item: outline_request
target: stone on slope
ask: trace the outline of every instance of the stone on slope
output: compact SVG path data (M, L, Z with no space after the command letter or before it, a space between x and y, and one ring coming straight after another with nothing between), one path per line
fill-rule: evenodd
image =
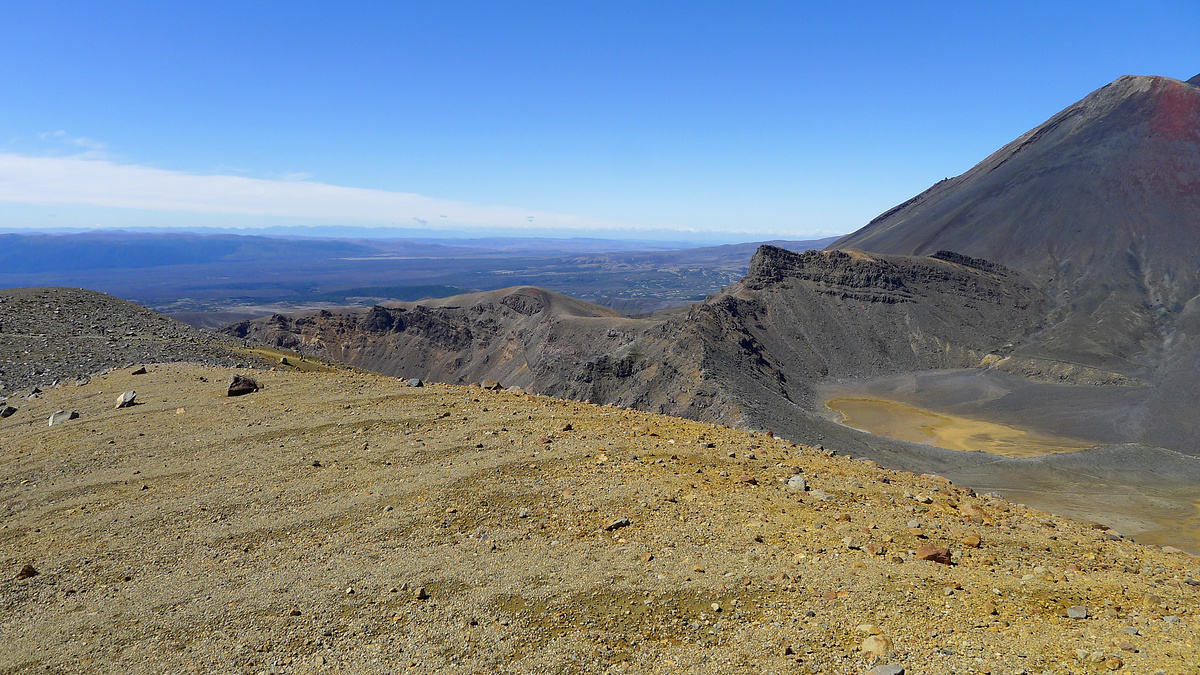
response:
M38 575L39 573L31 564L26 564L21 567L16 576L16 580L24 580Z
M924 545L916 551L915 555L918 560L925 560L947 565L951 564L951 551L947 548L942 548L931 545Z
M621 528L630 526L633 523L627 518L620 518L608 524L604 529L611 532Z
M142 366L135 370L130 374L135 375L144 375L148 373L148 372L145 366Z
M423 381L419 378L411 378L406 381L406 386L411 387L423 387L424 385Z
M249 394L259 390L259 386L255 380L249 377L240 375L233 375L230 380L227 392L227 396L231 397Z
M871 635L862 642L861 648L862 652L869 656L879 658L884 658L892 656L895 652L893 642L888 638L881 635Z
M67 421L76 419L80 416L78 412L74 411L68 411L58 410L49 417L48 426L52 426L63 423Z
M801 476L797 475L793 475L787 482L788 487L794 490L801 491L805 491L807 487L805 479Z
M0 418L6 418L16 413L17 412L17 408L8 405L0 406Z
M115 409L119 409L133 406L137 395L136 392L131 390L123 393L117 397L116 402Z

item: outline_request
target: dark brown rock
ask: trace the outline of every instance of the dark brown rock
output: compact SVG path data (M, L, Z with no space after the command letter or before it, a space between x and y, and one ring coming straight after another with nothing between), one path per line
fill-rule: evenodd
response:
M233 375L230 380L227 392L227 396L231 397L249 394L259 390L259 386L255 380L249 377L240 375Z

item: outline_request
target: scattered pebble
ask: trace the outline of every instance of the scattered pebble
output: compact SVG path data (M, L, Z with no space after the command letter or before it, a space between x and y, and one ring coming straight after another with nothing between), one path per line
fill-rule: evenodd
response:
M251 377L235 374L230 379L227 389L227 397L243 396L258 391L259 387L258 383Z
M880 658L886 658L892 656L895 652L893 643L890 639L881 635L871 635L864 640L861 645L861 650L868 656Z

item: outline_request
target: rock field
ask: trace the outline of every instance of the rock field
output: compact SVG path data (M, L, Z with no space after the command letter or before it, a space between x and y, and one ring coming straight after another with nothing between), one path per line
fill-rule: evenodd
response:
M402 380L352 372L255 371L260 391L227 398L231 369L172 362L149 365L145 376L127 369L46 390L0 423L0 672L439 673L443 672L1046 673L1197 673L1200 669L1199 561L1175 549L1138 545L1089 523L1066 520L951 485L942 478L893 471L765 434L509 391L434 384L409 388ZM48 426L51 414L77 410L79 418ZM133 389L134 405L115 409L115 397Z

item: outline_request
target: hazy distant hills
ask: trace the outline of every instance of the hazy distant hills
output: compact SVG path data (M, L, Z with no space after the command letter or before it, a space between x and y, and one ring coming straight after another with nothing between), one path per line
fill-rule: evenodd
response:
M259 316L280 310L339 305L367 306L378 301L406 301L521 285L535 285L636 313L698 300L741 278L757 243L687 249L683 244L587 239L530 239L502 238L423 240L281 238L255 235L104 231L78 234L0 234L0 287L75 286L103 291L203 326L219 325L247 316ZM832 239L774 243L798 250L825 247Z
M376 255L377 247L355 242L331 240L287 240L256 236L171 234L142 234L98 231L71 235L27 234L0 234L0 269L7 275L74 272L86 270L117 270L273 260ZM433 251L439 247L427 246Z

